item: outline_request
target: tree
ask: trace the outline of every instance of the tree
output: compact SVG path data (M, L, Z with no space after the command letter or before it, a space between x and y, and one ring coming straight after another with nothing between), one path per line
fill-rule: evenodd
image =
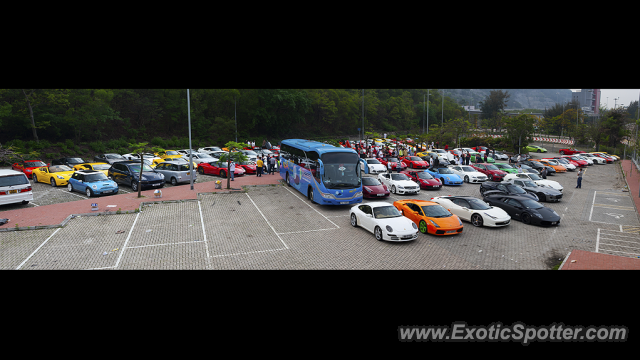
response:
M480 102L480 106L482 113L482 118L488 120L488 123L491 129L497 127L500 131L502 125L499 120L501 119L498 114L504 112L504 108L509 99L510 95L507 91L503 92L502 90L492 90L485 100Z
M239 143L233 141L229 141L223 146L229 150L226 154L222 154L219 159L222 162L227 162L227 189L230 189L230 162L227 160L231 159L238 163L242 162L247 161L247 157L243 152L236 151L244 148L245 144Z
M142 143L138 143L136 144L130 143L129 146L135 149L130 152L133 154L137 154L140 158L140 170L138 178L138 198L142 197L141 193L142 185L141 187L142 181L142 175L143 169L145 164L143 154L152 152L155 153L160 153L166 151L160 147L154 146L150 146L149 143L144 142ZM195 171L192 168L191 171ZM192 164L189 165L192 167Z
M59 104L68 105L68 94L64 91L60 89L32 89L25 91L25 89L21 89L25 97L26 104L29 111L31 122L31 126L34 138L38 143L39 141L36 129L47 127L51 123L44 121L40 121L36 123L33 111L33 108L41 104Z
M528 145L531 138L534 132L534 125L536 122L536 117L529 114L522 114L513 118L507 118L505 121L505 126L507 130L506 141L512 144L512 148L521 154L521 149Z

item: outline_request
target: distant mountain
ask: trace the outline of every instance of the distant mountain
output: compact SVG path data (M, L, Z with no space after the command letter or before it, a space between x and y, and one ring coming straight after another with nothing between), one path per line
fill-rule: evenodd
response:
M491 90L500 90L507 91L511 95L508 100L506 108L511 109L522 109L527 108L545 110L543 109L552 107L555 103L569 102L571 99L572 91L569 89L445 89L445 96L449 96L455 100L461 105L466 105L470 104L476 106L488 96Z

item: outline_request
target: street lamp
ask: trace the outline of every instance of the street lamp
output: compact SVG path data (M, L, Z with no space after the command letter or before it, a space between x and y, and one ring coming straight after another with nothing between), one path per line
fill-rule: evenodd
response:
M429 112L428 110L429 106L429 101L428 103L430 93L430 89L428 89L427 96L427 112L426 116L427 124L427 135L429 132L428 133L429 127L429 123L428 118Z

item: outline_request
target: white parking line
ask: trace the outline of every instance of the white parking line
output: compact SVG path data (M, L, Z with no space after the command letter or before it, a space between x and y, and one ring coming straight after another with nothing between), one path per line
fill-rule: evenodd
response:
M315 209L311 205L307 203L290 190L286 187L283 187L287 190L297 198L308 206L319 214L323 217L328 221L332 223L336 228L340 228L339 226L330 220L324 215Z
M630 254L638 256L640 256L640 254L628 252L620 251L609 250L605 250L605 251L612 252L617 252L621 253Z
M72 195L79 197L83 199L89 199L85 196L82 196L78 194L72 193L74 192L70 192L60 189L55 189Z
M253 204L267 223L272 230L280 240L282 242L286 249L289 249L285 242L282 239L279 234L278 234L270 223L255 203L251 198L248 193L245 193L245 194Z
M278 233L278 235L290 234L303 233L314 232L319 231L332 230L336 230L336 228L329 228L325 229L320 229L301 231L297 231L282 233Z
M140 214L140 212L138 212L130 230L126 240L119 255L116 264L112 267L117 268L119 264L119 263L129 241L133 230Z
M211 267L210 254L208 248L206 234L204 222L201 208L201 204L200 200L198 200L198 204L200 216L202 227L205 245L206 252L207 256L207 267L209 268Z
M592 201L592 206L589 218L589 221L591 221L593 210L595 202L595 199L597 191L594 191L593 202ZM596 251L597 253L597 250Z
M52 238L61 228L59 228L54 231L52 235L51 235L35 250L16 268L16 270L20 269L36 252Z
M599 247L600 231L602 229L598 228L597 234L596 245L595 252L598 253L599 251Z

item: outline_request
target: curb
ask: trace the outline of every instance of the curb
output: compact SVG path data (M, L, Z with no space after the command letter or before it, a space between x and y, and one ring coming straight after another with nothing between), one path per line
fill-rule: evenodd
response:
M568 258L569 258L572 251L570 251L566 256L565 258L558 269L558 270L562 270L563 267Z

